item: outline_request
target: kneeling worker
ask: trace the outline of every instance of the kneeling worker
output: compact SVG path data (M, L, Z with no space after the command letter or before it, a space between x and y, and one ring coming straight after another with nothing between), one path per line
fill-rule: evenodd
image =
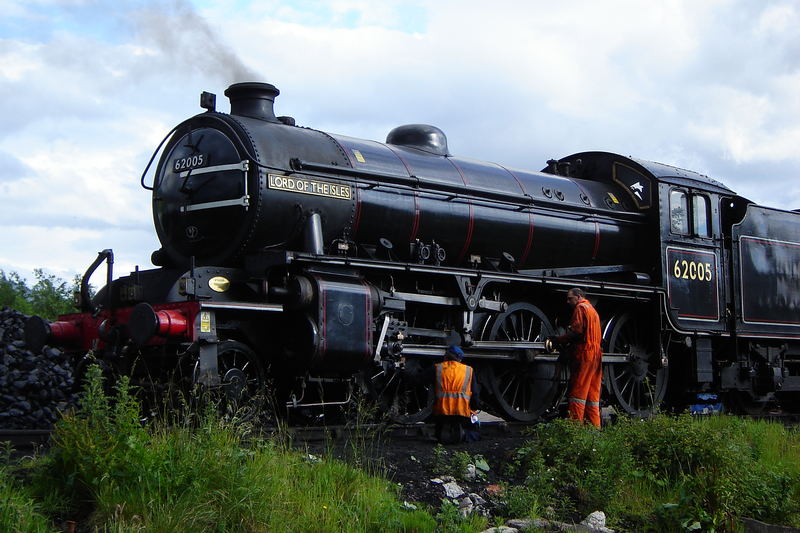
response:
M457 346L449 346L446 351L444 362L435 364L435 402L433 408L436 425L436 436L440 443L450 444L462 441L472 442L479 439L475 409L478 401L479 387L472 367L461 363L464 354L461 348Z

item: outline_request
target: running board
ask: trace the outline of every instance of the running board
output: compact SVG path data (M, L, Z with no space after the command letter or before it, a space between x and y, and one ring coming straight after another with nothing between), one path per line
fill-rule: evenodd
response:
M545 342L535 342L513 341L508 342L496 341L476 341L472 346L464 349L464 360L502 360L517 361L530 358L534 361L551 362L557 361L560 357L559 353L552 354L546 352ZM417 344L403 344L402 356L428 357L435 358L444 358L446 347ZM631 353L603 353L602 363L628 363L631 359ZM536 352L531 357L527 354L521 358L518 352L522 350L531 350Z

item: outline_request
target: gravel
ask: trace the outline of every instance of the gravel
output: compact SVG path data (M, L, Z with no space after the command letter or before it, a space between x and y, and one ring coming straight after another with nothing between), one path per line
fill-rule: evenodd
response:
M59 349L47 346L37 353L27 349L24 339L24 327L27 316L12 309L4 307L0 312L0 429L49 429L59 417L59 413L76 404L78 398L74 392L75 383L69 357Z

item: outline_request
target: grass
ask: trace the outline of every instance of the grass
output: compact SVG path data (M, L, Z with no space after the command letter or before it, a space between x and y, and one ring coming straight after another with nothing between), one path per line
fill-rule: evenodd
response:
M399 499L398 487L383 478L379 460L380 430L356 435L345 455L351 462L315 457L289 448L286 436L268 440L252 437L246 424L218 416L213 407L160 421L140 422L138 404L123 378L111 396L104 393L100 371L91 369L79 410L68 414L57 424L48 453L14 468L0 467L0 532L58 531L66 518L78 519L80 527L95 532L182 531L261 532L482 531L490 522L482 516L461 517L456 506L446 501L434 511L407 509ZM618 531L739 531L741 518L750 517L777 524L800 527L800 434L777 424L723 416L698 419L687 416L658 416L646 421L625 420L599 431L564 420L533 427L529 442L517 451L512 473L519 482L506 488L503 515L510 518L539 517L575 522L598 508L606 512L610 526ZM475 464L480 457L436 447L433 461L445 471L461 474L469 461Z
M579 520L592 511L602 508L608 516L611 527L621 531L739 531L741 518L749 517L777 524L800 527L800 434L778 424L724 416L698 419L684 415L676 417L659 416L646 421L624 420L599 432L566 420L534 427L531 441L518 451L516 469L524 484L509 490L509 511L534 516L547 513L564 520Z
M15 480L6 466L0 464L0 531L11 533L50 533L56 531L52 528L48 519L41 511L39 506L30 493ZM7 453L6 457L2 462L7 462Z
M180 426L156 423L144 428L138 421L138 405L124 380L117 387L113 399L103 395L99 371L92 370L80 410L66 416L56 426L49 454L27 465L32 495L44 506L64 516L83 515L80 522L98 532L143 531L325 532L330 531L435 531L437 521L425 511L406 511L397 497L397 486L338 461L321 460L287 449L275 441L251 439L246 446L242 440L243 428L222 420L211 410L193 418L194 422Z

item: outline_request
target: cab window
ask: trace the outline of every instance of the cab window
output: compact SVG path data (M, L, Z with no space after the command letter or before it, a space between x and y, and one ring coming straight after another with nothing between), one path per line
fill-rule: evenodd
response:
M670 229L672 233L684 235L689 234L688 202L686 193L678 190L672 190L670 194Z
M694 234L701 237L710 237L711 235L709 199L705 196L701 195L692 195L692 217Z

